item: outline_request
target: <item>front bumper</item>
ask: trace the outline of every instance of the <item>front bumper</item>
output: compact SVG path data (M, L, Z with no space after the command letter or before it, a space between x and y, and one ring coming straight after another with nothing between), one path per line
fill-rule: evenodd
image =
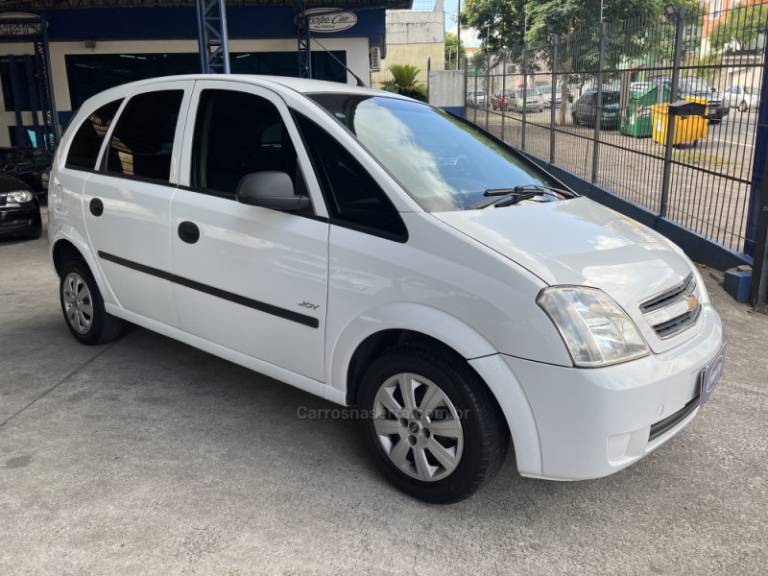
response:
M24 232L41 225L40 210L36 203L32 203L28 206L22 205L17 207L7 206L0 207L0 236L10 235Z
M699 332L694 338L662 354L654 354L638 360L603 368L583 369L551 365L505 356L504 360L522 387L533 414L539 440L541 457L541 473L533 474L520 470L523 475L559 480L577 480L601 477L614 473L639 460L680 432L698 414L699 406L694 400L698 393L698 380L701 370L715 357L722 347L722 327L717 313L708 305L703 308L695 328Z
M716 105L709 105L707 110L706 117L709 120L719 121L729 114L729 107L721 104Z

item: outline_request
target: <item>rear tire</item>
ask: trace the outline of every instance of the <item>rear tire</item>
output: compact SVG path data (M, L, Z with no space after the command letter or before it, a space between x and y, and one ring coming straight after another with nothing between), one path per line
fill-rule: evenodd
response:
M71 333L79 342L89 345L108 343L120 337L124 328L124 324L122 320L107 313L98 286L84 260L75 259L64 262L61 267L60 284L60 302L65 321Z
M739 111L742 113L747 112L749 108L748 104L744 101L742 101L739 106Z
M374 361L364 375L360 392L360 405L367 417L364 423L366 442L377 466L386 478L402 491L418 499L432 503L451 503L465 499L496 473L503 462L509 443L509 433L500 410L483 382L463 359L435 346L414 343L393 347ZM404 394L409 389L414 393L408 400Z

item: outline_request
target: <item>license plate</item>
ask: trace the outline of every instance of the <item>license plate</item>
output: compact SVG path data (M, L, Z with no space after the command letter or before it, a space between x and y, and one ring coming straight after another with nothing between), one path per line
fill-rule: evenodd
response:
M716 356L701 372L699 378L699 396L700 404L704 404L710 397L723 372L725 357L725 347L723 347Z

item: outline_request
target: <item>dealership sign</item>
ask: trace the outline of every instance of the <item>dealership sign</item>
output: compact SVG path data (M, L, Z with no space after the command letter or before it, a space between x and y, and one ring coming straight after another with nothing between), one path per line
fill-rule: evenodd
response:
M348 30L357 24L357 16L352 12L346 11L342 11L332 8L315 8L304 11L303 15L307 18L307 21L310 32L323 33L333 33Z

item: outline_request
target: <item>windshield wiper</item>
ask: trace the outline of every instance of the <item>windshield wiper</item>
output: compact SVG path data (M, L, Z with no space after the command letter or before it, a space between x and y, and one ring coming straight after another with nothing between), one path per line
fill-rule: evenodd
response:
M563 196L570 198L576 195L570 191L550 186L531 183L507 188L496 188L488 189L483 192L483 196L488 197L502 197L504 198L487 201L482 201L470 206L470 208L481 209L491 206L498 207L503 207L513 205L525 200L542 195L553 196L561 200Z

